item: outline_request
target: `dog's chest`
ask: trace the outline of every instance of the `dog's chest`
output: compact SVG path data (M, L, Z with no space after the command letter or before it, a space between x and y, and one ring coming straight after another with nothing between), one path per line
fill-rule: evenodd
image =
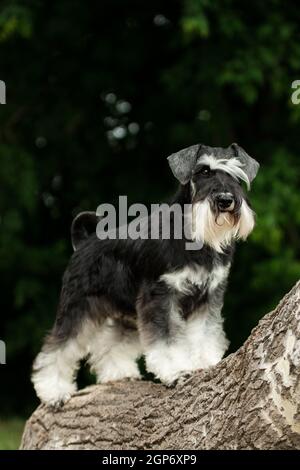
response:
M227 279L229 272L230 264L225 265L218 265L209 270L203 267L197 266L188 266L180 270L165 274L161 278L168 286L172 288L184 313L186 316L193 312L197 308L208 301L208 297Z

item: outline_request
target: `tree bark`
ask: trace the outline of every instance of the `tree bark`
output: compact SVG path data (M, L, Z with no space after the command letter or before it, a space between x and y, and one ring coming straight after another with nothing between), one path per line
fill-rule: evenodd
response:
M284 298L275 310L264 317L241 348L210 369L197 372L183 383L172 389L148 381L122 382L92 386L80 391L60 409L56 411L41 404L27 422L22 439L21 449L152 449L160 450L173 449L300 449L300 281Z

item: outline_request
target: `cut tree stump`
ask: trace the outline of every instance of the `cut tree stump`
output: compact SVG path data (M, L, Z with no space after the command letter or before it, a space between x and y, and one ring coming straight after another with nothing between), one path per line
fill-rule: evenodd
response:
M91 386L78 392L58 411L41 404L26 423L20 449L148 449L163 450L172 449L300 449L300 281L283 299L275 310L264 317L241 348L210 369L196 372L191 378L171 389L148 381L120 382Z

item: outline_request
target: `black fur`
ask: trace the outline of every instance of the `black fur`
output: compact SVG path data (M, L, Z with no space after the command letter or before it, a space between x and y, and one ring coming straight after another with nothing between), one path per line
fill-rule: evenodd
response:
M73 253L63 278L63 283L56 320L51 336L52 340L63 342L77 333L83 320L87 316L101 323L105 317L111 316L130 328L134 325L138 314L141 327L148 330L148 335L156 338L168 336L170 331L169 316L169 308L171 296L177 296L182 312L183 318L187 318L195 308L206 302L214 302L213 293L208 295L208 286L204 285L202 289L192 285L188 295L178 294L159 279L162 275L187 266L202 266L209 272L218 265L227 265L232 259L234 249L233 244L225 249L224 253L220 254L206 244L201 250L189 251L185 249L186 238L165 240L161 239L133 240L129 239L99 240L95 233L89 235L89 230L83 227L77 240L77 250ZM238 215L242 200L245 196L242 188L237 181L222 171L211 172L209 176L201 173L202 167L197 167L194 172L192 180L194 187L193 196L190 183L180 187L179 191L171 203L185 204L209 198L214 211L218 214L218 209L215 203L215 195L222 191L231 191L235 198L235 214ZM222 295L225 285L216 292L218 302L222 302ZM95 224L95 217L89 216L87 221Z
M94 213L79 214L72 224L71 233L74 252L65 271L55 323L34 363L32 378L37 394L43 402L54 405L65 402L76 390L75 376L81 360L86 358L99 383L115 380L141 378L136 361L144 353L146 369L169 386L188 372L209 367L220 361L228 347L221 313L226 285L234 250L234 239L239 236L245 239L254 227L254 218L243 190L235 175L239 176L249 185L256 175L259 165L240 148L233 146L227 149L209 148L201 145L191 147L172 155L168 159L172 172L181 184L171 203L162 205L147 218L135 220L128 225L128 232L133 236L124 236L124 228L107 233L116 235L116 239L105 238L105 218L101 219ZM225 162L231 158L237 159L230 164Z
M74 251L79 247L81 243L87 239L91 234L95 233L97 224L100 218L93 212L88 211L84 212L78 214L74 219L71 225L71 238L72 244Z

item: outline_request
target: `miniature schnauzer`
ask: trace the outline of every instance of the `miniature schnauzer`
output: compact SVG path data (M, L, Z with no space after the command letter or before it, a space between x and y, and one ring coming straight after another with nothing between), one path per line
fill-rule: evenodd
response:
M182 232L182 237L166 239L130 239L100 240L96 234L97 216L93 213L83 214L76 218L72 226L73 255L65 272L55 323L34 363L32 379L36 392L42 402L53 405L63 404L76 390L76 373L81 359L86 358L99 383L127 379L140 379L137 360L140 356L145 355L146 369L167 385L171 385L187 373L215 365L221 360L229 344L224 332L221 313L224 293L232 260L235 240L239 238L245 239L254 228L255 218L242 186L242 181L249 187L259 168L259 164L235 143L225 149L195 145L171 155L168 159L171 170L181 185L172 202L180 206L189 205L192 209L185 222L191 227L189 239ZM190 240L201 242L199 249L187 250L185 243Z

